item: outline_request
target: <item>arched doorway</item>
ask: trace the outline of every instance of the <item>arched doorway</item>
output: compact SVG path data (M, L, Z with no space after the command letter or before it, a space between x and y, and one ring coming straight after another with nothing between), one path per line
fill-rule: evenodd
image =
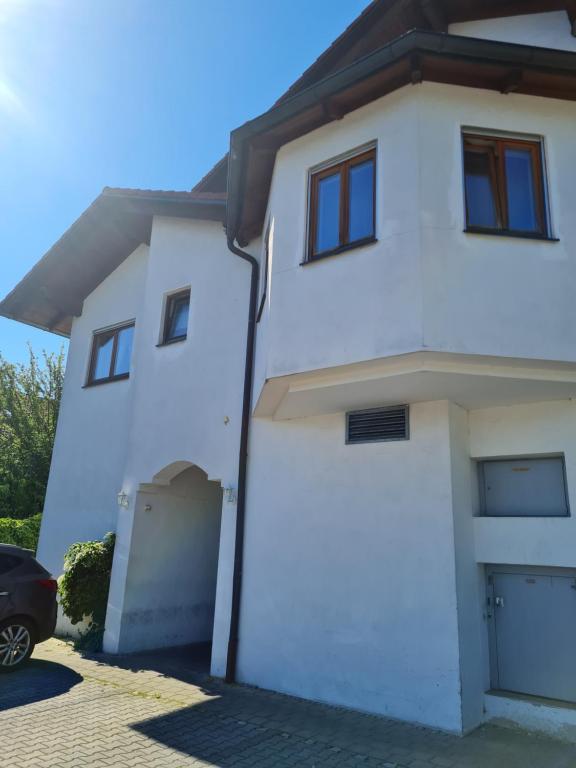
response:
M128 537L129 543L125 565L125 583L117 648L122 652L212 642L222 504L222 488L218 482L209 480L201 469L187 462L176 462L154 476L153 482L141 485L135 499L131 530Z

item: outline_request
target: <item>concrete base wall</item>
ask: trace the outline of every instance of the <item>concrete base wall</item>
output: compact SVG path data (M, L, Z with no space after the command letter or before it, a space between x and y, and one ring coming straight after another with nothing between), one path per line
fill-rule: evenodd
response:
M489 693L484 696L485 710L485 720L506 727L520 728L535 731L567 741L576 742L576 706L533 697L527 697Z

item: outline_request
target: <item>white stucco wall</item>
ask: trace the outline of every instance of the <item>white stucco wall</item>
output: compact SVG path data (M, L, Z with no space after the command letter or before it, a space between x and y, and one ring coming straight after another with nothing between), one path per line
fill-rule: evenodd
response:
M118 511L118 534L108 609L105 647L113 652L127 647L136 648L143 640L139 628L123 621L124 614L139 598L140 582L131 578L130 570L138 528L136 496L141 485L153 483L166 469L182 461L197 466L222 487L236 488L250 273L247 263L230 254L219 223L156 217L154 221L144 291L144 311L138 319L138 332L134 348L139 374L133 379L127 459L121 486L130 498L129 507ZM216 675L224 673L229 624L236 504L225 501L222 506L219 570L214 623L213 670ZM185 287L190 287L191 299L187 340L158 347L165 295Z
M265 379L421 350L539 359L576 361L576 341L565 318L571 316L576 280L576 224L571 205L576 150L573 139L576 105L570 102L428 83L408 86L282 147L277 157L268 211L273 230L270 296L259 331L256 395ZM465 234L461 130L465 127L543 136L554 242ZM376 139L377 147L376 243L301 267L306 239L307 178L310 167Z
M116 495L121 488L127 450L133 382L138 370L137 361L133 358L131 377L126 380L84 388L87 376L93 331L137 317L141 312L148 251L147 246L141 246L85 300L81 317L75 319L70 342L63 393L38 549L38 558L56 576L62 572L63 556L69 545L77 541L100 539L106 532L116 530L117 502Z
M82 316L75 320L71 338L61 415L59 422L39 550L40 560L57 575L61 572L64 551L74 541L98 538L111 529L118 533L111 589L106 644L108 649L151 647L145 631L134 622L122 624L123 611L133 615L146 601L141 589L142 575L132 558L140 544L145 550L146 528L135 507L138 490L179 461L202 468L219 488L236 486L245 344L250 273L247 265L228 251L220 223L155 218L150 246L141 246L85 300ZM106 326L131 319L136 320L130 379L84 388L93 332ZM223 674L228 636L232 557L235 520L235 503L220 503L222 550L224 554L214 566L220 568L215 624L215 670ZM188 338L181 343L158 347L165 294L190 286L191 296ZM129 495L129 509L117 507L117 494L121 489ZM162 585L160 562L152 563L150 578L157 576ZM160 543L168 552L173 542L170 531ZM178 627L171 627L166 635L179 643Z
M225 485L236 483L238 442L242 400L239 391L243 380L250 274L249 265L229 252L220 223L156 217L154 221L144 296L146 311L139 322L139 335L134 347L139 373L135 378L131 409L130 448L124 486L128 492L142 483L152 482L155 475L174 462L183 460L195 463L207 473L210 479L218 479ZM190 286L191 296L188 335L184 342L158 347L165 294Z
M414 191L418 183L418 107L413 91L404 89L280 148L271 187L268 215L273 225L273 241L269 303L266 312L266 363L259 362L260 379L306 370L404 352L421 346L422 328L419 297L421 293L419 260L418 209L414 202ZM305 255L308 169L331 158L377 139L377 192L376 225L378 242L346 254L300 267ZM259 355L264 353L259 339Z
M576 224L571 203L573 176L576 169L576 147L573 140L573 126L576 122L576 105L568 102L510 94L506 96L490 92L428 83L419 88L421 152L420 169L420 193L423 301L423 346L441 351L553 360L576 361L576 340L566 320L573 312L573 292L576 287ZM553 235L559 238L559 242L545 242L464 233L464 210L462 157L460 133L463 126L536 135L544 138Z
M251 684L457 731L461 728L460 681L456 600L448 403L426 403L412 407L410 441L345 446L344 414L283 422L253 421L249 470L243 590L240 631L239 678Z
M566 50L576 52L576 38L572 36L569 18L566 11L554 11L552 12L513 16L450 24L448 30L450 34L467 36L492 40Z
M456 572L457 610L459 637L459 654L461 689L462 727L464 732L477 727L483 718L484 693L489 687L489 668L486 620L483 613L485 584L484 568L476 562L474 544L474 516L478 510L478 499L476 469L470 457L469 438L469 413L451 402L448 407L449 417L452 501L454 532L454 552Z
M569 502L572 507L572 516L567 518L497 518L479 517L474 520L476 558L477 562L543 566L576 567L576 518L573 513L576 496L576 402L562 401L470 411L470 454L475 459L497 457L557 454L564 454Z
M222 499L222 490L218 483L208 481L198 468L189 468L179 475L167 487L151 487L138 493L135 503L120 631L116 650L123 652L211 641L214 613ZM111 628L107 628L108 642Z

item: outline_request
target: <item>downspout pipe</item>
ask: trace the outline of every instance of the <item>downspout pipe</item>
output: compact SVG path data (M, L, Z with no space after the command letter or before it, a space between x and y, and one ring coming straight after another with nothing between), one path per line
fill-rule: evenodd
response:
M257 299L259 279L259 263L253 256L240 249L234 242L235 238L228 234L227 244L230 251L250 264L251 272L249 310L246 343L243 395L237 490L237 502L231 610L230 627L227 655L225 679L227 683L235 683L239 638L240 609L243 569L246 496L246 484L248 453L248 445L251 410L255 345Z

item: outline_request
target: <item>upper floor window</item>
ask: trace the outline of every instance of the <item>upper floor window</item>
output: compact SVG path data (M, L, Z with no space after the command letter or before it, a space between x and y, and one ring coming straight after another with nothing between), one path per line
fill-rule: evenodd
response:
M540 141L482 135L464 134L464 163L467 230L472 231L547 237L548 229L546 210L546 199L542 157L542 147Z
M134 322L94 334L88 380L88 384L102 383L129 377L134 331Z
M166 344L185 340L187 336L190 300L190 290L188 289L169 295L167 298L165 311L163 336L162 343Z
M312 173L310 181L308 261L319 258L374 240L375 234L375 166L376 152L374 148Z

